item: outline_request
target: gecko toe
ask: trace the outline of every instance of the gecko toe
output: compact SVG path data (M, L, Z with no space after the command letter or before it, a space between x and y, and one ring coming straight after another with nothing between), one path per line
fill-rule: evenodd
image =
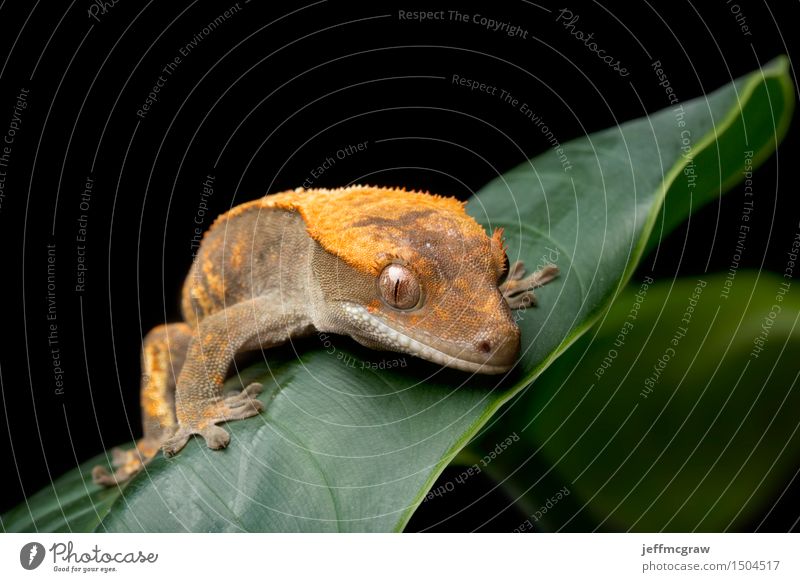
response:
M223 422L246 419L257 415L264 410L264 405L259 401L247 396L236 403L235 407L230 407L227 400L219 409L220 416L215 419L212 423L197 432L204 438L208 447L216 450L225 448L229 445L231 438L228 432L216 424Z
M145 437L137 441L135 447L130 449L124 449L116 447L111 450L111 464L116 470L110 474L104 466L95 466L92 471L92 478L94 483L104 486L112 486L126 482L143 470L146 465L158 453L158 443L152 439Z
M112 458L111 462L112 466L116 467L120 467L124 465L128 460L128 453L124 450L119 447L114 447L111 451Z
M524 292L513 295L506 298L507 303L511 309L522 309L530 307L536 307L538 303L537 299L533 291L529 290Z
M121 467L113 473L109 473L105 467L97 465L92 470L92 479L95 484L107 487L121 484L128 481L141 470L142 466L134 468L126 466Z
M511 309L519 309L537 305L537 301L532 289L544 286L559 275L559 268L552 264L545 265L542 269L524 277L524 267L521 262L517 262L512 267L506 280L498 287Z
M259 412L264 409L262 404L254 398L264 390L260 383L252 383L240 392L226 398L224 402L225 407L232 409L248 406L258 409Z
M174 435L162 443L162 451L166 457L173 457L185 447L192 433L188 430L181 428L176 431Z
M523 278L525 273L525 266L523 261L516 261L509 266L506 276L505 281L511 281L518 280Z
M105 486L116 484L116 481L113 477L107 470L105 467L98 465L92 468L92 479L95 484Z
M224 420L239 420L249 418L257 415L265 409L264 405L260 400L250 399L239 403L234 407L230 407L229 411L225 414Z
M200 434L204 439L208 447L215 450L223 449L227 447L230 442L231 438L229 433L221 427L215 425L211 425L200 432Z

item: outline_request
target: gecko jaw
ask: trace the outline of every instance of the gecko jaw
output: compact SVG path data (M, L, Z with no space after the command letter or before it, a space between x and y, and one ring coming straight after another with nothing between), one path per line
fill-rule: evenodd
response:
M345 311L361 332L365 332L369 340L376 341L392 350L409 354L449 368L452 368L467 372L475 372L483 374L501 374L509 371L513 364L503 366L471 361L453 356L413 338L393 328L358 304L346 303L343 306Z

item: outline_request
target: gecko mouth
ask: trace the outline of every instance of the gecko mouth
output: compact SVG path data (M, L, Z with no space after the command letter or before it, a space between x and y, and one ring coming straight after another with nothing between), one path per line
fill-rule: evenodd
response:
M499 374L509 371L513 365L516 358L511 359L507 358L508 350L497 350L493 353L488 354L482 359L468 359L459 356L467 351L452 345L452 349L459 349L459 355L453 355L444 350L450 346L441 341L438 348L411 337L406 333L391 326L360 305L345 303L344 308L368 342L378 345L383 349L388 349L413 355L443 366L469 372L474 372L484 374Z

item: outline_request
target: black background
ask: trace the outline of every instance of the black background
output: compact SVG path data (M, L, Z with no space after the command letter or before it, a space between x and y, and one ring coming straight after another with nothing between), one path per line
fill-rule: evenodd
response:
M144 120L136 116L162 69L194 35L234 2L120 1L96 21L88 16L89 1L33 3L6 1L0 9L1 83L0 130L5 131L21 87L31 91L14 145L0 215L2 258L2 351L0 355L3 412L0 463L4 476L0 510L7 510L69 468L111 446L139 436L138 389L140 339L153 325L177 319L180 286L191 261L191 242L204 179L215 176L215 188L203 226L234 204L303 184L322 161L350 143L368 142L366 150L336 163L312 184L329 188L358 182L411 187L465 198L500 173L548 148L547 140L515 108L492 96L452 84L453 74L499 86L527 102L542 116L561 142L669 106L650 64L660 59L681 101L710 91L795 48L796 3L748 1L534 4L521 0L483 4L386 3L358 7L335 1L289 5L251 0L182 59ZM789 181L799 148L795 122L779 152L757 172L760 201L742 267L780 269L782 250L798 221L796 184ZM739 209L723 201L704 210L666 240L656 263L646 267L664 278L726 269ZM508 531L521 521L518 515L494 514L508 503L498 491L433 529L469 530L493 517L484 529ZM400 19L397 11L424 9L480 13L528 30L527 40L454 20L419 22ZM65 383L62 395L55 391L47 315L47 248L55 243L57 332ZM409 528L423 529L454 513L489 487L476 478L443 501L424 504ZM564 5L580 16L580 26L631 72L624 78L611 70L554 20ZM797 517L798 484L789 484L785 500L762 528L784 532ZM75 292L79 215L88 215L85 291ZM79 207L86 177L95 181L88 212ZM753 35L744 36L730 8L738 5Z

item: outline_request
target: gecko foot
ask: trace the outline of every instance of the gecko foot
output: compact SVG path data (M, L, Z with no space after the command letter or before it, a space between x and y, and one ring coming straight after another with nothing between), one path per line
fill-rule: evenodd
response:
M181 425L172 437L164 441L162 448L165 456L170 457L174 456L185 446L192 435L199 435L205 440L208 447L216 450L226 448L230 442L230 434L216 424L234 420L239 420L255 416L264 410L264 405L253 397L262 391L261 385L256 383L250 385L242 391L221 401L209 405L207 409L200 414L203 420L195 425Z
M526 277L524 263L517 261L510 266L506 278L499 288L511 309L517 309L532 306L536 306L537 302L533 289L543 286L559 275L559 268L555 265L549 264Z
M100 465L95 466L92 471L93 483L104 486L110 486L126 482L141 471L144 467L158 452L158 444L150 439L140 439L136 444L135 448L128 450L117 448L112 449L112 464L116 469L113 473L109 473L105 467Z

